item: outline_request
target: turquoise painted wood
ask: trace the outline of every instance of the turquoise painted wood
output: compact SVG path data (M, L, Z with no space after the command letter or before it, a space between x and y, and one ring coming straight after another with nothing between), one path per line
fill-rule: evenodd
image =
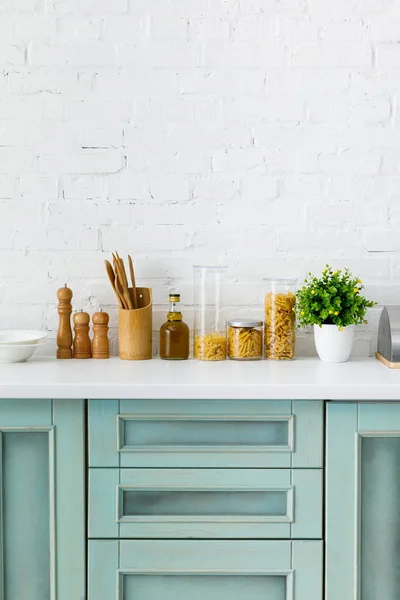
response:
M199 468L203 467L220 468L322 468L323 422L323 402L289 401L217 400L213 401L185 400L102 400L89 401L89 463L91 467L138 467Z
M190 598L201 600L208 598L223 600L242 600L247 597L256 600L322 600L322 542L312 541L174 541L161 540L115 541L94 540L89 542L89 600L171 600Z
M245 538L250 539L265 538L322 538L322 470L240 469L98 469L91 468L89 476L89 537L96 538Z
M0 600L85 600L85 535L84 462L84 402L75 400L0 400Z
M400 537L400 404L395 403L361 404L349 404L331 403L328 407L327 435L326 576L327 600L346 598L361 600L394 600L399 597L400 581L399 557Z

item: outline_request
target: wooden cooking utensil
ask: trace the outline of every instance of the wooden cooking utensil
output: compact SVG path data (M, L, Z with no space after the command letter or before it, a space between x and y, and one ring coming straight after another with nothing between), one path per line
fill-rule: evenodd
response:
M138 308L137 288L136 287L135 276L133 264L132 259L130 255L128 255L128 261L132 286L132 294L133 306L134 308Z
M116 285L118 290L122 296L124 303L124 308L129 309L133 309L133 305L129 294L129 290L128 283L126 278L126 274L123 267L123 261L117 258L115 262L116 276L117 274L116 281Z
M115 294L116 295L119 307L122 308L124 307L123 304L120 294L117 288L116 287L116 277L113 268L111 264L108 260L105 260L106 271Z

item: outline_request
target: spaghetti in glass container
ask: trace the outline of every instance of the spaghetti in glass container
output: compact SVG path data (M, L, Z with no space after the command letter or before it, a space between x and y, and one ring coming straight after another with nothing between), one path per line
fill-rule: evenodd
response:
M227 338L228 342L228 358L235 360L258 360L262 358L263 351L262 334L262 321L238 320L233 320L228 322Z
M265 316L264 325L264 336L265 358L272 360L291 360L295 358L295 314L294 309L296 301L295 293L297 280L293 279L264 279L266 286L266 292L264 300L264 312Z

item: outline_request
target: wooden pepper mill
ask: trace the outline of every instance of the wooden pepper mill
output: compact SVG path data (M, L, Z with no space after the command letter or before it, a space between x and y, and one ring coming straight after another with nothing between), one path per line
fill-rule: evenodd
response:
M100 312L96 312L92 317L93 323L93 333L94 331L92 346L92 359L109 359L109 348L108 331L109 315L101 310Z
M73 294L71 289L65 284L65 287L61 288L57 291L57 297L59 301L58 307L59 321L59 325L57 337L57 354L56 352L57 359L72 359L72 336L71 321L70 317L72 312L72 307L71 302Z
M89 325L90 317L88 313L82 310L74 314L73 318L75 335L73 345L73 354L75 359L84 359L91 358L91 344L89 334Z

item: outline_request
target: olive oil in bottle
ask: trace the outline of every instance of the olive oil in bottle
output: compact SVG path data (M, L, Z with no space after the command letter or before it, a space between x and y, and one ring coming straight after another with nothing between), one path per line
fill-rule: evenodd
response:
M182 321L182 314L179 308L180 294L169 294L170 309L167 316L167 322L163 324L160 330L160 358L170 360L186 360L189 356L189 328L187 324Z

